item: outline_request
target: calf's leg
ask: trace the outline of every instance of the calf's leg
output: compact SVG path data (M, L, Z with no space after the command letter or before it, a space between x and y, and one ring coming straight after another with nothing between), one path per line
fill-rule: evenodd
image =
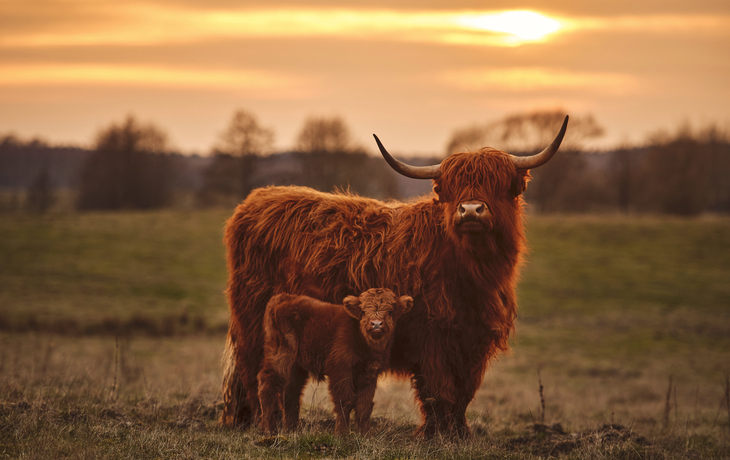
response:
M302 394L308 379L308 374L302 367L296 366L290 371L289 379L286 383L284 390L283 401L283 406L286 430L291 431L296 431L299 420L299 416Z
M355 419L361 434L367 434L371 428L371 416L374 405L373 399L376 390L377 380L374 384L368 385L359 392L355 408Z
M261 406L261 425L263 430L268 433L272 433L276 431L278 426L281 421L281 411L282 391L286 383L282 375L265 359L264 365L258 375L258 396Z

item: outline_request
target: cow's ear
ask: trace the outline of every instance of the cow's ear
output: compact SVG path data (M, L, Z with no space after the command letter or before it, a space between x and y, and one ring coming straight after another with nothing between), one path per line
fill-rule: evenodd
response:
M360 307L361 302L359 298L354 296L349 296L344 299L343 304L348 314L359 321L362 316L362 311Z
M433 191L435 195L436 196L435 201L439 201L440 199L440 193L442 188L440 184L438 183L434 183L433 190Z
M527 185L531 178L529 170L517 170L516 174L513 179L511 186L511 191L512 195L516 197L522 194L526 189Z
M411 309L413 305L413 301L412 297L408 296L401 296L398 300L398 302L400 306L400 313L401 315L406 313L407 312Z

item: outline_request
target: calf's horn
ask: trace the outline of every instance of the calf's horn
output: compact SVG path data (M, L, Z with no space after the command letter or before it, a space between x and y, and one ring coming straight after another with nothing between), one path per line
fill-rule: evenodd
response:
M516 169L520 170L536 168L548 162L558 150L565 134L569 118L567 114L561 128L558 134L548 147L541 152L531 156L511 156Z
M397 172L407 177L417 179L433 179L438 178L441 174L440 165L424 166L413 166L396 159L389 154L380 141L377 135L373 134L381 153L388 164Z

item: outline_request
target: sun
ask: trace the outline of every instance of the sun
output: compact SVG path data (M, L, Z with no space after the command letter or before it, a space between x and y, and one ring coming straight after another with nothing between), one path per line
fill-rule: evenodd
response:
M482 14L462 17L459 22L464 26L469 28L494 32L508 34L513 36L521 41L539 41L548 35L558 31L561 27L561 23L557 20L536 12L527 10L515 10L496 13Z

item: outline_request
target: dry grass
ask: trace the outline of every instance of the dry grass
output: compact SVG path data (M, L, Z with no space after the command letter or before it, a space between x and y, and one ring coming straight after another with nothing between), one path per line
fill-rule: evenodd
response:
M496 457L527 458L568 455L574 458L718 458L730 456L728 424L725 409L725 382L708 380L695 372L678 356L638 370L631 366L621 367L619 362L596 362L588 353L577 350L559 357L544 359L551 349L517 344L515 354L494 364L468 413L474 437L460 444L444 438L425 443L411 437L419 420L408 382L385 379L379 386L374 414L375 430L371 437L352 436L339 439L331 435L334 423L324 385L309 386L304 397L302 431L280 437L265 437L255 430L244 432L217 427L220 375L218 360L223 344L223 336L193 336L170 338L71 337L13 333L0 335L0 395L0 456L31 458L300 458L487 458ZM669 367L677 369L667 427L661 421L667 416L665 394ZM541 399L537 370L544 386L545 422L541 423ZM721 367L726 354L699 366ZM526 326L520 333L542 335L540 329Z

